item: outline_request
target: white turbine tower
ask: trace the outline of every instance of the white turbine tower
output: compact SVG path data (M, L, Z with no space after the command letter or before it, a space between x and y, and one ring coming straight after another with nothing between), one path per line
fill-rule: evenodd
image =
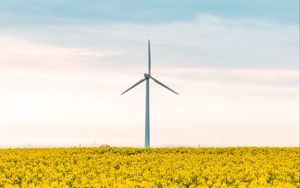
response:
M127 92L143 82L146 81L146 108L145 127L145 146L146 148L150 147L150 92L149 94L150 90L149 84L150 80L151 79L157 83L158 84L162 86L176 94L179 95L179 94L170 88L153 77L151 75L151 55L150 44L150 40L148 40L148 73L146 73L144 74L144 78L139 81L135 84L122 93L121 95L125 94Z

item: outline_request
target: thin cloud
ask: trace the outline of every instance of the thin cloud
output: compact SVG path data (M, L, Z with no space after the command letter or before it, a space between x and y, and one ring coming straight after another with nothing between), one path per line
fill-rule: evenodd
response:
M205 14L197 16L193 21L148 25L129 23L122 23L94 25L89 24L85 25L46 26L27 28L22 28L22 33L18 32L19 28L13 28L1 30L0 34L5 36L8 33L19 38L64 49L64 53L63 57L68 57L72 56L80 58L105 55L105 58L98 59L94 58L84 62L87 65L98 67L110 66L126 68L128 66L142 66L145 61L146 46L145 42L148 38L152 39L153 53L153 63L157 66L179 66L205 68L230 68L277 69L298 69L299 49L299 33L297 24L292 25L278 24L266 22L261 20L237 19L226 19L210 15Z

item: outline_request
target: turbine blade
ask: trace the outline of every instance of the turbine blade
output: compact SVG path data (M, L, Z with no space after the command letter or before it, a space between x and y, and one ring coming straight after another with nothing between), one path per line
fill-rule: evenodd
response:
M123 92L121 95L125 94L127 92L135 87L140 84L147 79L144 79L146 78L143 79L139 81L135 84Z
M148 74L151 74L151 53L150 44L150 40L148 40Z
M156 79L151 76L150 78L152 79L158 84L162 86L176 94L179 95L179 94L167 86Z

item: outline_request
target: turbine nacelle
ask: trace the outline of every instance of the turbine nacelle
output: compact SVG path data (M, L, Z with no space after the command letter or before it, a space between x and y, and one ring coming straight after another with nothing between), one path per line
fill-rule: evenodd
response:
M151 78L151 75L146 73L144 73L144 78L147 79Z

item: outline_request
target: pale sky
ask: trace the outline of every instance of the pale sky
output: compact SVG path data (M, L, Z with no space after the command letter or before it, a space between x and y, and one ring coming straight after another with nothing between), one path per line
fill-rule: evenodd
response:
M0 2L0 147L79 146L93 146L104 144L115 146L144 146L145 110L145 83L122 96L119 94L142 78L147 69L147 40L151 38L152 56L152 75L181 94L177 96L151 81L151 145L155 147L168 146L299 146L299 2L295 0L284 2L278 0L270 1L256 0L252 1L236 0L223 1L195 0L180 1L174 0L130 1L87 1L79 0L73 1L5 0Z

